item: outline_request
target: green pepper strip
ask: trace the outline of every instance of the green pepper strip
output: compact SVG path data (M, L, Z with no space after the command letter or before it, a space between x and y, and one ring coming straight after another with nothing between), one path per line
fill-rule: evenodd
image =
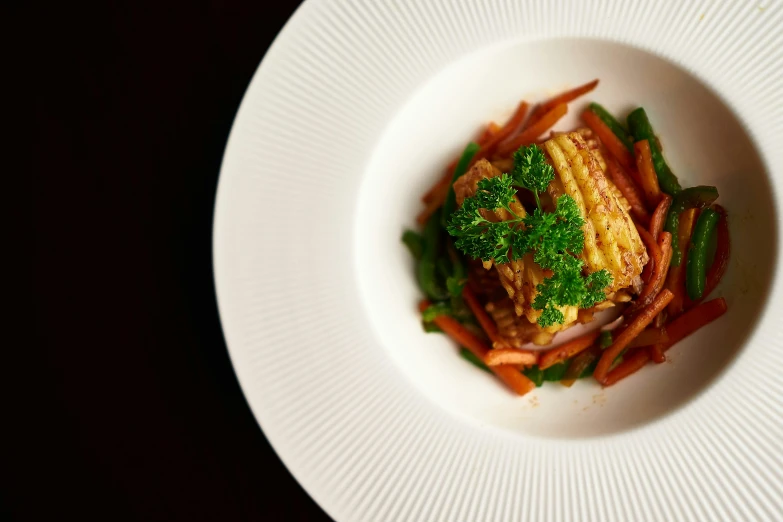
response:
M692 237L688 254L686 273L686 289L691 300L695 301L701 298L704 293L708 260L708 246L711 238L716 232L716 227L721 215L710 208L702 211L697 221Z
M414 259L418 260L422 258L423 244L423 236L411 230L405 230L402 236L402 241L409 250Z
M599 104L594 102L589 105L589 110L598 116L607 126L620 140L626 147L629 151L633 153L633 140L617 119L602 106Z
M563 379L567 370L569 361L564 361L553 365L544 370L544 374L543 379L546 381L559 381Z
M470 142L465 148L455 168L447 196L444 203L441 216L441 225L445 228L450 217L456 208L456 196L453 187L453 183L466 172L474 155L479 151L480 147L476 142Z
M652 161L657 175L660 187L663 191L673 196L682 190L677 178L671 170L663 157L661 150L648 118L644 109L640 107L629 114L627 120L629 129L635 141L648 140L651 152Z
M417 278L422 291L430 298L438 301L447 299L449 294L437 278L436 267L438 256L438 250L439 238L441 230L440 223L440 212L435 212L426 223L423 235L423 242L422 255L417 267Z
M686 208L704 208L712 204L718 197L718 191L716 187L712 186L698 186L685 189L678 193L674 198L670 208L665 226L665 230L671 233L673 238L678 238L679 221L680 215ZM682 260L682 253L679 247L679 241L672 240L672 257L671 266L679 266Z

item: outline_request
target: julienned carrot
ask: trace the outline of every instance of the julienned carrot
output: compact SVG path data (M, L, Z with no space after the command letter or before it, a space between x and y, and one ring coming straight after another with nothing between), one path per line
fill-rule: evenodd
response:
M659 343L650 346L649 354L651 359L657 364L661 364L666 361L666 357L663 348L663 344ZM660 313L665 315L665 310Z
M508 156L520 147L534 143L537 138L556 124L562 117L566 115L568 109L566 104L559 104L541 116L539 120L527 128L518 135L509 140L504 141L497 146L497 154L501 156Z
M668 232L661 232L658 244L660 251L660 258L656 260L650 279L645 286L636 301L624 311L624 315L629 316L650 304L663 288L667 276L672 254L671 243L671 234Z
M500 336L495 321L489 315L479 301L472 289L468 285L464 285L462 295L465 302L471 310L481 326L491 341L493 349L506 348L510 348L508 342Z
M477 357L483 361L490 350L486 344L451 317L444 315L439 315L434 318L433 322L458 344L466 348ZM535 388L535 384L512 365L503 365L490 368L510 389L519 395L523 395ZM425 300L419 303L419 310L423 311L429 306L429 302Z
M525 101L521 101L515 112L503 128L482 146L471 162L471 165L483 158L489 158L495 151L500 143L504 140L510 137L522 126L529 107Z
M591 91L598 85L599 81L600 80L596 79L592 81L567 91L563 92L552 98L538 105L532 113L528 126L536 123L541 116L556 106L562 104L566 104Z
M646 226L649 224L651 218L643 200L643 195L636 183L618 163L613 157L606 157L605 161L607 165L607 173L615 185L627 200L631 208L630 210L632 215L637 221Z
M604 384L613 362L625 349L631 341L645 329L652 321L657 314L667 306L673 296L671 292L665 289L655 297L651 304L643 309L627 326L620 334L615 337L612 344L605 349L597 365L594 375L598 381Z
M725 208L719 205L714 205L712 208L720 214L720 220L717 226L717 245L715 257L712 265L708 270L706 278L705 288L702 299L707 297L716 288L726 271L728 265L730 254L730 242L728 218Z
M603 386L610 386L636 372L647 364L650 359L650 353L646 350L642 349L637 351L621 362L617 367L607 374L605 378L602 382Z
M634 160L631 153L622 142L600 118L596 114L591 111L587 110L580 115L584 121L593 131L599 138L609 152L624 168L629 170L634 168Z
M645 246L648 254L649 260L642 273L642 278L646 285L649 282L656 265L660 264L663 260L660 249L656 240L645 228L637 225L637 231Z
M655 168L653 164L649 142L645 140L634 142L634 150L637 170L639 177L640 184L645 194L646 199L649 206L654 207L659 203L661 196L661 192Z
M678 238L677 237L679 249L682 254L682 260L679 265L670 267L666 287L673 292L674 297L668 308L669 315L674 317L680 314L684 309L686 299L685 282L685 268L687 265L687 252L694 225L701 209L695 208L689 208L682 212L679 217ZM719 224L719 234L720 232L720 222Z
M596 340L600 334L600 330L596 330L571 340L559 346L544 352L539 361L539 369L544 370L556 364L572 357L591 346Z
M492 137L496 135L501 128L498 124L494 122L490 122L485 128L481 135L479 137L477 143L481 144L489 141Z
M659 328L649 328L644 330L634 339L627 345L627 349L643 346L649 346L658 343L664 343L669 340L669 336L665 327L661 327Z
M485 357L484 361L487 366L496 366L508 364L529 366L537 363L537 358L534 353L526 350L511 348L499 348L490 350Z
M663 351L665 352L675 344L709 323L723 315L727 310L727 304L724 298L718 298L703 303L690 310L687 311L667 325L667 332L670 340L663 345Z
M655 209L650 224L650 232L653 238L659 241L659 236L663 229L665 224L669 209L671 207L672 199L670 195L663 195Z

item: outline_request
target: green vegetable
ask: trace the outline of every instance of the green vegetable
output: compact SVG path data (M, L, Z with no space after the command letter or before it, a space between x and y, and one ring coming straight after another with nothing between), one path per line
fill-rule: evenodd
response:
M588 308L605 299L604 288L612 282L608 271L603 270L586 276L582 275L583 261L577 257L584 248L583 219L576 203L568 194L558 198L554 212L545 213L541 208L538 192L543 191L554 177L554 172L537 145L521 148L514 153L514 167L512 176L505 174L479 181L476 195L464 201L462 207L452 214L447 227L448 232L456 238L455 246L470 257L503 264L520 258L531 251L534 259L542 268L552 270L554 274L536 287L538 294L532 307L543 312L537 323L543 327L564 322L563 313L556 307L573 306ZM538 207L533 213L520 218L510 207L516 193L513 184L533 190ZM497 210L501 208L507 210L513 218L502 222L492 222L481 216L481 209Z
M592 376L599 361L599 357L594 357L592 361L588 366L586 366L578 378L584 378Z
M712 204L719 196L717 188L713 186L697 186L685 189L680 192L674 197L669 211L664 229L672 234L672 266L679 266L682 260L682 253L679 247L678 235L680 214L688 208L704 208Z
M443 303L438 303L432 304L422 312L422 320L426 322L431 322L437 317L443 315L452 316L452 310L449 304L441 302Z
M440 230L440 215L437 211L430 218L426 224L423 235L422 255L417 268L417 278L422 291L430 298L437 301L448 299L449 294L437 277L436 272L436 265L438 257L438 253Z
M687 261L686 272L686 289L691 300L695 301L699 299L703 296L706 280L706 275L708 260L708 254L710 237L716 233L716 227L721 214L709 208L702 211L697 221L692 237Z
M651 157L658 179L661 190L673 196L682 190L677 178L673 173L664 159L656 137L644 109L640 107L630 113L627 118L628 127L635 141L648 140L651 152Z
M479 151L480 147L477 143L470 142L464 150L455 168L447 196L442 209L441 224L444 228L447 226L448 219L456 208L456 197L453 187L453 183L466 172L474 155Z
M595 114L600 120L604 122L611 131L616 135L629 151L633 152L633 139L614 116L603 107L597 103L594 102L589 105L589 110Z
M610 346L613 342L613 336L611 331L602 331L599 338L599 345L602 350Z
M414 259L418 260L421 259L423 250L423 236L411 230L405 230L402 236L402 242L406 245Z
M536 387L541 387L544 381L544 371L539 368L538 365L534 365L524 370L523 374L531 380L531 381L535 383Z
M477 367L489 373L493 372L483 363L484 362L469 350L465 348L460 348L460 354L463 358L471 363Z
M427 333L443 333L443 330L435 324L436 323L430 322L422 321L422 326L423 330Z
M569 361L563 361L551 366L543 371L543 381L559 381L563 379L566 373L568 366Z

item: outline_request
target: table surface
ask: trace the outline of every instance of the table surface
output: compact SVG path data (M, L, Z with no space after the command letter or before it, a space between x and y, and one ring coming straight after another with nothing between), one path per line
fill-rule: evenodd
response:
M21 55L31 73L35 130L32 156L33 288L34 342L19 373L12 415L16 415L11 463L5 470L1 508L20 520L58 520L65 514L79 514L82 520L329 520L294 480L269 445L248 408L232 370L218 318L212 277L211 236L213 204L223 150L238 104L251 77L272 40L300 2L278 2L130 2L124 5L107 2L89 6L34 7L27 12L35 27L31 48Z

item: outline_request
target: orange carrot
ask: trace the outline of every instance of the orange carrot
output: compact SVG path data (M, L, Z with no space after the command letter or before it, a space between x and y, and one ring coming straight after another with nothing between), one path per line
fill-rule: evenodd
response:
M614 369L608 373L602 383L605 387L610 386L638 371L640 369L645 366L650 359L650 353L646 350L638 350L624 360Z
M535 354L530 351L512 348L497 348L489 351L483 360L487 366L494 366L510 364L515 365L522 365L527 366L536 364L537 358Z
M587 110L580 115L585 122L599 138L610 154L616 158L617 160L625 169L629 170L634 167L634 161L632 155L622 142L596 114L591 111Z
M430 217L442 206L448 192L448 184L444 187L441 187L435 194L433 198L417 216L417 223L422 226L426 224Z
M524 101L522 101L515 112L503 128L485 144L483 144L481 148L474 156L471 162L471 165L483 158L488 158L492 156L500 143L511 136L519 129L524 121L529 105Z
M600 330L595 330L586 334L571 340L557 347L546 351L541 357L539 361L539 368L542 370L546 369L579 353L592 345L600 334Z
M650 232L653 238L657 241L661 232L663 231L664 226L672 200L671 196L667 195L663 195L655 209L650 224Z
M668 271L672 256L671 241L671 233L667 232L660 233L661 240L657 243L660 250L660 259L656 261L649 281L645 286L636 301L623 312L626 316L632 315L650 304L663 288Z
M649 143L646 139L634 143L634 149L636 161L636 165L640 183L643 190L649 207L655 207L659 202L662 194L660 189L658 180L652 160Z
M458 344L468 349L479 359L484 360L490 349L484 342L469 331L457 321L447 315L439 315L432 321ZM512 365L502 365L489 368L511 389L520 396L535 388L535 384ZM423 312L431 304L426 299L419 303L419 310Z
M541 116L537 122L531 125L514 138L500 143L497 147L497 154L504 156L508 156L522 146L530 145L542 134L551 128L566 114L568 109L566 104L559 104Z
M555 106L568 103L593 90L598 84L600 80L596 79L592 81L570 90L563 92L552 98L538 105L531 115L530 121L527 123L528 127L538 121L542 115L554 108Z
M612 157L605 158L607 166L607 174L626 199L631 207L630 211L633 217L645 226L649 223L651 218L643 201L643 195L636 183Z
M649 282L656 265L660 264L663 260L660 249L656 240L646 229L637 225L637 232L644 243L646 247L649 259L642 272L642 278L646 285Z
M670 316L674 317L682 313L684 309L686 293L685 286L685 268L687 264L687 256L688 248L695 223L700 212L699 208L689 208L682 212L679 217L678 238L678 242L682 257L680 264L677 266L671 266L667 280L666 287L674 293L674 297L668 308L668 312Z
M666 357L663 350L663 344L659 343L650 346L649 353L650 357L656 364L660 364L666 362ZM665 310L660 313L665 315Z
M605 349L597 365L594 375L598 381L604 384L608 373L614 361L625 349L629 343L647 327L652 321L656 315L667 306L673 296L671 292L664 289L653 301L650 305L644 308L627 326L620 334L616 336L612 344Z
M658 343L666 343L669 339L668 333L665 327L661 327L659 328L648 328L643 331L633 340L627 345L628 349L644 346L649 346Z
M663 345L663 351L666 351L675 344L699 329L723 315L727 310L727 304L724 298L718 298L703 303L690 310L689 310L667 325L667 332L670 340Z
M494 366L489 368L504 382L504 384L520 397L535 389L536 386L534 382L527 377L517 368L512 365L503 365L499 366Z
M496 135L501 128L498 124L494 122L490 122L485 128L481 135L479 137L477 143L481 145L485 143L494 136Z
M507 341L499 334L496 323L489 315L479 301L472 289L468 285L464 285L462 295L465 302L468 306L491 341L494 349L510 347Z

